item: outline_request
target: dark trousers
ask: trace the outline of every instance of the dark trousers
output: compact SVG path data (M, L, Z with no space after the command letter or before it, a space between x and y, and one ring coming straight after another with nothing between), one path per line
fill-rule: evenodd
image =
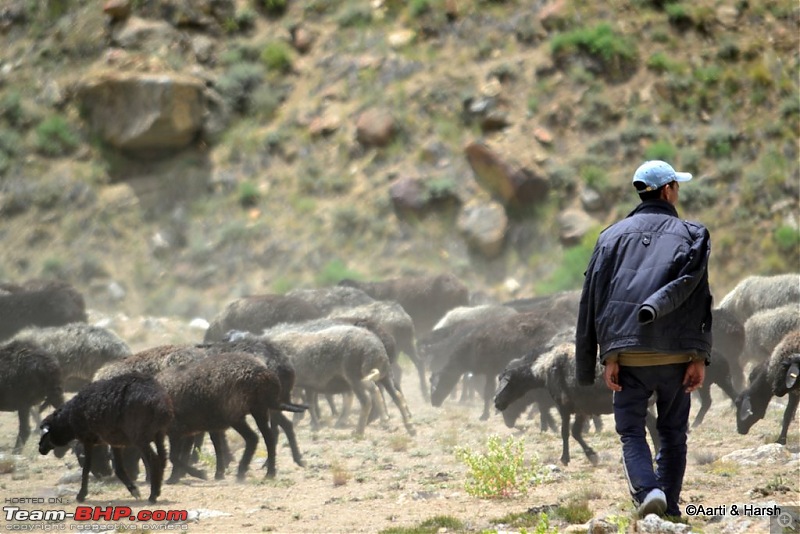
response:
M680 516L679 500L686 465L688 420L690 409L690 395L685 392L682 383L688 363L645 367L620 366L619 379L622 391L613 393L613 405L616 430L622 439L623 463L631 494L637 503L641 503L650 490L657 488L663 489L667 499L666 515ZM656 456L656 467L654 470L652 454L646 436L645 421L649 398L656 393L657 428L662 445Z

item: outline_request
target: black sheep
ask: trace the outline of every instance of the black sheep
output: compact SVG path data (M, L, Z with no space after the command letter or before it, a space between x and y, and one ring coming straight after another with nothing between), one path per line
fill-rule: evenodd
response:
M87 385L65 404L46 417L41 425L42 434L39 444L39 452L44 455L56 447L62 447L76 439L82 443L86 457L82 472L81 488L76 498L78 502L83 502L87 494L92 452L95 445L106 444L112 447L115 463L115 473L134 497L140 499L140 493L125 471L121 454L122 447L136 447L144 460L150 482L149 502L155 503L160 493L167 456L164 441L167 429L173 418L172 402L165 389L152 378L140 373L128 373L110 379L93 382ZM155 443L155 450L150 446Z
M40 412L48 405L57 408L64 403L63 390L60 367L55 357L45 352L36 345L21 341L12 341L0 346L0 411L17 411L19 420L19 432L13 450L15 454L19 454L30 435L30 420L29 415L33 406L40 405Z
M446 353L446 362L440 371L431 374L431 401L434 406L440 406L462 376L468 372L486 377L484 389L484 408L480 420L489 419L490 407L496 384L496 378L512 359L522 356L532 349L545 345L558 331L558 326L549 321L545 312L535 311L491 319L478 325L473 322L462 326L457 340L451 345L441 347ZM434 355L434 359L442 357Z
M302 298L294 296L271 294L244 297L230 302L211 322L204 336L204 342L221 341L230 330L246 331L260 335L264 329L285 322L299 322L322 317L324 313L314 304Z

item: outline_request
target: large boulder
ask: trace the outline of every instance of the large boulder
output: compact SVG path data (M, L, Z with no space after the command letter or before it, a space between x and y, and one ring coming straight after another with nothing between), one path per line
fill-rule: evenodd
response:
M457 222L458 228L464 237L470 248L488 258L495 258L502 252L509 223L508 218L502 205L496 202L485 202L475 201L463 207Z
M125 152L146 153L180 150L191 144L203 127L205 111L205 86L202 80L189 76L174 74L130 73L113 72L94 75L87 79L79 86L78 95L84 115L91 129L110 145Z
M473 171L478 184L495 198L506 206L519 207L535 204L545 199L550 187L549 179L540 175L530 168L518 166L508 162L484 143L478 141L470 144L465 148L465 155Z

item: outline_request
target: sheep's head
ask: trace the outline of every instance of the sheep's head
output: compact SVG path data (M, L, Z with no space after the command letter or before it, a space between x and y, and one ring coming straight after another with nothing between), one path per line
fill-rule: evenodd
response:
M430 381L430 388L431 404L436 407L441 406L447 396L451 393L461 376L460 373L445 369L441 372L431 374Z
M62 411L59 409L46 417L40 425L41 435L39 443L39 454L46 455L52 450L56 449L58 455L63 456L62 448L67 446L75 437L74 432L68 421L64 420L58 421Z
M531 374L531 367L528 365L522 365L515 367L507 367L499 377L498 386L495 392L494 399L494 404L497 410L503 411L507 409L511 403L520 398L531 388L526 385L530 382Z
M749 387L740 393L735 400L736 410L736 417L737 431L741 434L747 434L750 428L765 415L772 393L766 374L766 368L763 364L753 369L750 375L750 383Z

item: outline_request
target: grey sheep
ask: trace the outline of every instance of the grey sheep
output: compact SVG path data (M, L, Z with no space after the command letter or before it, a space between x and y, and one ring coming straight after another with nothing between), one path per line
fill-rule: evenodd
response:
M96 445L105 444L112 446L115 462L115 473L134 497L140 499L139 491L126 472L121 455L121 447L135 447L144 459L150 483L149 502L155 503L160 493L166 461L165 433L173 417L172 403L165 390L152 378L139 373L128 373L111 379L92 382L83 388L65 404L46 417L41 425L42 434L39 444L39 453L45 455L56 447L65 446L73 440L78 440L84 447L86 458L82 472L81 487L76 498L78 502L83 502L88 492L88 477L93 449ZM155 443L155 450L150 446Z
M787 333L800 327L800 304L795 303L760 311L755 313L744 323L745 339L745 345L740 355L740 360L743 369L749 363L757 364L769 359L775 347Z
M19 419L19 429L13 450L16 455L20 452L30 436L30 412L34 406L40 405L39 411L43 410L47 405L57 408L64 404L64 398L60 366L55 357L32 344L17 340L5 343L0 348L0 411L16 411Z
M577 322L581 291L564 291L555 293L531 298L525 298L504 302L503 305L511 308L519 312L526 312L540 310L546 310L550 315L551 321L558 322L561 326L568 327L574 326Z
M396 350L405 353L414 365L418 373L418 377L423 398L427 400L429 396L426 371L424 361L418 356L416 348L416 338L413 320L400 304L390 301L374 301L370 303L352 307L339 307L332 310L328 313L328 317L334 319L362 320L373 321L382 327L394 340ZM399 366L393 367L397 384L400 388Z
M796 414L800 398L800 329L795 329L788 333L776 346L769 359L754 367L750 374L749 386L736 398L737 416L737 431L741 434L747 434L752 426L764 417L769 403L773 396L783 397L788 394L789 398L783 414L781 433L775 442L786 445L789 427Z
M5 293L0 294L0 340L7 340L26 327L37 326L41 327L58 326L76 322L86 322L87 318L83 296L74 288L68 284L56 281L33 281L21 286L6 285Z
M398 302L412 318L417 336L426 336L446 312L458 306L465 306L469 304L469 289L465 284L452 274L441 274L432 276L403 277L371 282L365 282L346 279L339 282L339 286L354 287L360 289L376 300L388 300Z
M800 273L789 273L771 276L749 276L742 280L728 293L724 296L718 307L731 312L738 319L744 323L753 315L760 311L793 303L800 306Z
M595 383L591 386L578 386L575 371L575 346L573 342L547 346L544 351L534 350L523 358L509 364L500 376L499 383L494 399L495 407L501 411L506 410L511 403L533 389L545 389L552 398L561 417L562 454L561 461L564 465L568 465L570 458L569 449L570 421L573 414L575 418L571 428L572 437L579 443L590 462L595 466L598 461L597 453L587 444L582 435L585 424L591 417L613 412L612 395L602 378L602 366L597 363ZM654 417L648 412L647 425L658 451L658 443Z
M308 302L318 308L323 315L327 315L337 308L351 308L371 304L376 300L363 291L354 287L336 286L330 287L314 288L310 289L306 288L302 288L294 289L286 293L286 297L299 298Z
M431 401L434 406L440 406L463 374L469 372L475 375L483 375L486 379L484 390L484 407L481 420L489 419L489 409L495 389L497 376L512 359L522 356L532 349L546 344L559 330L557 325L549 321L546 313L535 311L483 321L476 325L474 320L463 327L452 344L441 347L442 353L433 357L443 358L446 362L440 371L431 374Z
M76 391L93 380L95 374L103 365L120 360L132 354L130 346L114 332L108 329L83 323L71 323L63 326L26 328L15 335L14 339L25 341L37 345L50 354L54 355L60 364L65 391Z
M276 453L276 438L269 425L271 410L301 411L305 408L283 401L281 383L276 371L267 367L257 356L241 352L215 352L203 358L167 368L156 377L166 390L173 402L175 417L168 430L170 442L170 459L173 465L173 471L168 482L175 482L185 473L205 479L204 474L187 463L184 437L208 432L214 444L218 469L226 463L225 452L228 448L220 442L225 430L231 428L237 431L245 441L245 448L238 466L237 477L240 481L244 479L258 443L258 436L247 423L246 416L251 415L255 421L267 448L268 457L274 458Z
M362 409L354 435L363 436L373 405L380 407L382 403L376 383L380 383L388 393L399 409L406 429L411 435L415 434L406 402L401 392L395 388L391 373L391 365L384 344L373 332L361 327L343 324L319 328L309 325L279 325L264 332L264 337L271 341L284 351L294 365L296 374L296 387L323 393L340 391L329 389L334 385L338 388L345 384L358 400ZM347 405L342 409L341 423L349 410Z
M229 330L247 331L259 334L266 328L285 322L299 322L321 317L325 314L314 304L300 297L274 294L268 294L245 297L232 301L216 316L212 320L204 336L204 342L221 341Z

